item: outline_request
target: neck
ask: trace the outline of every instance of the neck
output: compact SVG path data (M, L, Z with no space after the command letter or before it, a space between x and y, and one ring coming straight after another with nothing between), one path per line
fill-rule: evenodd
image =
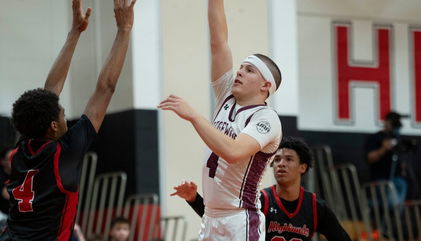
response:
M293 201L298 199L300 194L301 185L300 184L300 179L298 179L298 180L291 183L284 184L278 183L277 182L276 188L276 192L279 197L285 200L289 201Z
M47 140L45 141L50 140L56 140L58 139L55 134L50 132L49 130L46 135L44 137L40 138L37 139L42 140Z
M258 96L257 96L253 98L243 97L238 97L234 95L235 99L237 104L241 106L259 105L265 104L265 100L264 100Z

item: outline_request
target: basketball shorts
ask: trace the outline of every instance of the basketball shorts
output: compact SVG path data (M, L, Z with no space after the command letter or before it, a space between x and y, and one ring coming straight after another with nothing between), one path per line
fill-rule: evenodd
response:
M206 214L202 217L201 229L199 233L199 241L265 241L265 218L263 214L260 210L242 210L232 215L221 217L211 217Z

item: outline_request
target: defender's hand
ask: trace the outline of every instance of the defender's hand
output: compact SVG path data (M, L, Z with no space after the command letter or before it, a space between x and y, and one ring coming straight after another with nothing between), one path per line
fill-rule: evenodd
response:
M197 185L193 182L188 182L184 181L183 183L179 185L174 187L175 191L176 190L174 193L170 194L170 196L174 196L176 195L184 199L189 202L191 202L195 201L197 194Z
M90 8L87 9L85 14L83 16L83 11L81 1L83 0L73 0L72 2L73 16L72 30L75 31L82 32L86 30L88 26L89 22L89 18L91 14L92 9Z
M131 30L134 20L134 6L136 2L136 0L131 0L130 4L129 3L130 0L114 0L114 9L117 27L120 30Z

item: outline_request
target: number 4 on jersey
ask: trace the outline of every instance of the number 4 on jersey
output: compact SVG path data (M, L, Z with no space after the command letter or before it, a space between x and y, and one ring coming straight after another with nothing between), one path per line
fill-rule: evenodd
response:
M214 178L216 173L216 170L218 166L218 162L219 156L212 152L207 162L207 166L209 169L209 177Z
M18 207L20 212L33 212L32 203L34 199L35 193L33 190L33 177L40 171L38 170L29 170L27 173L25 178L22 184L13 189L12 192L14 199L19 201L18 203Z

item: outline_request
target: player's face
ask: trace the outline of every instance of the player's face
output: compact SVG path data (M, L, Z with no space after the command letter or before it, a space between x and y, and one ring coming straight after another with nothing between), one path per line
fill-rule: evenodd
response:
M236 78L235 78L232 89L232 93L235 97L246 98L252 98L256 95L260 93L261 89L267 81L263 77L258 69L253 65L249 63L242 63L239 69L236 74Z
M129 237L130 229L129 224L125 223L116 223L112 228L110 232L111 240L114 241L127 241Z
M305 173L307 166L306 164L301 164L298 154L295 150L286 148L281 148L276 154L273 161L273 166L274 176L278 184L283 185L290 183L297 182L295 181L300 181L302 173Z

